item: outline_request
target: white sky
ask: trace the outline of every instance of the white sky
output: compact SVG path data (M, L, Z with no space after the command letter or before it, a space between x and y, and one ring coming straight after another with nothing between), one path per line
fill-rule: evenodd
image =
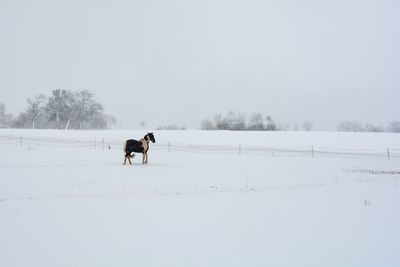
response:
M0 101L6 104L8 112L16 113L26 108L26 98L42 92L48 96L51 90L59 88L77 90L89 88L106 108L107 112L115 115L124 128L139 128L139 121L146 120L148 128L174 123L196 129L202 119L212 118L215 113L226 113L230 110L241 112L249 116L254 112L271 115L276 121L283 123L300 123L305 120L314 121L315 129L333 130L343 119L385 124L392 120L400 120L400 1L369 0L351 1L288 0L284 1L225 1L221 0L199 1L13 1L0 0Z

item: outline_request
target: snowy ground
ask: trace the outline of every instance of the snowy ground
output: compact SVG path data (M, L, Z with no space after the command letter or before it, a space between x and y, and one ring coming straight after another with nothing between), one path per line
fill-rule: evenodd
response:
M122 142L129 138L140 138L147 132L137 131L78 131L0 130L0 266L247 266L400 266L400 157L393 155L389 161L385 154L386 148L400 148L400 135L392 134L301 132L276 132L164 131L155 132L157 143L150 145L149 165L141 165L141 155L137 155L132 166L123 166ZM292 148L315 147L364 151L375 150L383 152L378 156L351 156L308 154L257 154L220 151L184 152L173 148L168 152L169 143L176 144L263 146Z

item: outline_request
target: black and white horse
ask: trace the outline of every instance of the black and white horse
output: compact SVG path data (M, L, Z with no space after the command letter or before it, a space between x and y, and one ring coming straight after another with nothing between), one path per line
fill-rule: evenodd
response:
M149 145L150 141L154 143L155 143L155 139L153 133L147 133L142 139L138 140L130 139L125 141L124 146L125 157L124 162L124 166L126 163L127 158L130 164L132 164L130 159L135 156L134 155L130 155L135 152L138 153L142 153L143 155L142 164L146 164L148 160L147 151L148 153Z

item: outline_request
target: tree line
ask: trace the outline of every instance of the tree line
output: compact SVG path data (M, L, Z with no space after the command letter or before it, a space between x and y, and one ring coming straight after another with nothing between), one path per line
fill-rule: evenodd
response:
M291 130L290 124L283 124L278 123L269 115L264 116L260 113L254 113L247 119L245 115L231 111L224 116L221 114L215 114L213 120L209 119L202 120L200 124L200 129L205 130L221 130L244 131L286 131ZM311 121L304 121L301 126L296 124L293 126L293 130L301 130L310 131L313 129L313 125Z
M51 90L50 96L46 96L42 94L37 95L27 99L27 106L25 110L19 113L16 117L6 113L4 104L0 103L0 128L21 128L44 129L107 129L116 123L115 117L105 113L103 105L96 101L94 94L88 90L74 91L62 89Z
M4 104L0 102L0 128L23 128L56 129L106 129L111 127L116 124L116 120L113 115L105 114L103 105L97 102L93 94L88 90L83 90L75 92L69 90L58 89L51 91L50 96L38 95L27 99L27 106L25 110L19 113L16 117L6 112L6 108ZM284 124L278 123L269 115L264 116L260 113L253 113L248 119L244 114L231 111L225 115L219 114L214 115L213 119L206 119L201 121L199 129L206 130L258 131L299 131L297 130L311 131L314 127L312 122L307 120L300 124ZM369 123L364 124L354 121L343 121L336 127L337 131L352 132L391 132L400 133L400 121L393 121L385 127L381 125L376 125ZM157 127L158 130L185 130L184 126L178 126L176 123ZM146 124L143 120L139 125L143 128Z
M278 123L269 115L264 116L260 113L253 113L247 120L246 116L241 113L237 113L230 111L224 116L221 114L214 115L213 119L206 119L201 121L200 125L200 129L205 130L221 130L244 131L296 131L300 130L309 131L313 130L314 126L312 122L306 119L302 124L284 124ZM391 132L400 133L400 121L393 121L385 127L368 123L364 124L354 121L343 121L337 127L337 131L350 132Z
M347 121L340 123L337 127L337 131L348 132L387 132L400 133L400 121L393 121L391 122L385 127L381 125L376 125L369 123L363 124L359 122L355 121Z

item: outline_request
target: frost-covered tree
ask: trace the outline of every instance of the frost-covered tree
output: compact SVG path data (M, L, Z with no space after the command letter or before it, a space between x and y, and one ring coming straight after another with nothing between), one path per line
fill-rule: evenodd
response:
M213 128L220 130L245 130L246 128L246 120L244 115L231 111L224 117L223 118L221 114L216 114L214 117L214 121ZM210 121L203 121L201 126L206 128L210 128L212 124Z
M28 98L26 111L20 113L17 118L13 121L13 127L22 128L46 128L69 129L102 129L111 127L116 124L116 120L114 116L105 114L103 105L97 102L93 94L88 90L82 90L77 92L73 92L69 90L58 89L52 91L50 96L46 98L44 95L37 95L31 98Z
M265 130L265 128L263 120L263 116L259 113L254 113L250 118L248 124L248 130L257 131L261 131Z
M267 116L267 122L268 123L264 124L262 115L258 113L254 113L247 123L246 117L244 114L231 111L224 117L220 114L215 114L213 121L205 120L201 121L200 128L204 130L216 129L217 130L225 130L242 131L246 130L261 131L266 130L270 131L274 131L278 130L278 125L274 122L270 116ZM285 125L282 129L287 126L289 129L290 125Z
M244 115L240 114L241 113L236 114L235 112L231 111L230 111L224 119L226 123L228 131L229 130L245 130L246 128L246 121Z
M228 130L228 128L229 128L227 123L225 119L223 119L221 114L216 114L214 117L214 124L216 128L216 129L221 130Z
M75 110L74 115L75 120L76 118L76 123L78 124L78 128L81 129L83 128L83 123L89 120L90 114L91 116L91 111L90 107L93 103L94 102L93 95L90 91L86 90L83 90L75 94L75 99L76 97L74 109Z
M45 107L46 112L50 115L50 120L55 123L55 127L59 129L68 128L70 122L75 110L76 106L75 100L73 94L70 90L58 89L52 91L52 95L48 98L48 102L46 108Z

